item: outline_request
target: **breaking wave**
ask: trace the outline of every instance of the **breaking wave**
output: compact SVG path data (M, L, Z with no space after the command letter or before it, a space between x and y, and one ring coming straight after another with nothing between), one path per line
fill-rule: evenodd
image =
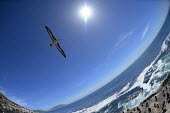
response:
M157 90L167 75L170 70L170 55L169 48L168 48L170 44L170 34L169 34L163 43L160 51L158 55L154 61L147 67L143 70L141 74L137 77L134 83L132 85L132 82L127 83L121 90L115 93L111 96L90 107L86 108L73 112L74 113L87 113L98 112L103 108L106 106L108 107L102 112L106 113L109 112L112 106L110 105L113 101L126 94L134 89L138 87L143 90L136 96L136 97L127 102L123 101L119 101L117 107L118 109L123 107L123 110L132 108L137 106L144 100Z

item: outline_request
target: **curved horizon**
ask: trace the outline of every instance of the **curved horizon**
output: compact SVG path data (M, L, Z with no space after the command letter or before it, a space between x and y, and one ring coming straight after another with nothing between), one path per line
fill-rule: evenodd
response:
M79 7L84 6L84 1L57 1L44 1L40 3L39 1L12 1L4 1L0 2L1 10L0 11L2 16L0 29L2 32L0 33L1 39L0 37L1 63L0 68L2 69L0 72L1 79L0 88L0 92L4 93L10 99L18 104L30 109L38 109L47 110L52 107L61 104L69 104L78 100L94 92L107 84L123 72L141 56L154 40L163 25L169 10L169 1L157 1L159 2L150 1L146 2L142 1L127 1L125 2L108 0L107 2L94 0L95 1L86 1L89 6L93 10L93 14L89 20L85 24L83 19L79 16ZM63 39L60 44L67 56L66 60L55 47L49 47L51 41L44 27L47 25L51 29L55 37ZM85 25L86 30L83 29Z

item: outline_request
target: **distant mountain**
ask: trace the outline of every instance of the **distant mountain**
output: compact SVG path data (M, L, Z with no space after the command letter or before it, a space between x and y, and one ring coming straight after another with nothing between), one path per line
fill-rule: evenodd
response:
M49 111L56 110L63 107L67 105L68 104L62 104L55 106L48 110ZM48 111L38 110L33 110L34 112L39 113L44 113Z
M65 106L68 104L61 104L56 106L55 106L48 110L49 111L55 110Z
M34 112L39 113L45 113L45 111L41 110L33 110Z

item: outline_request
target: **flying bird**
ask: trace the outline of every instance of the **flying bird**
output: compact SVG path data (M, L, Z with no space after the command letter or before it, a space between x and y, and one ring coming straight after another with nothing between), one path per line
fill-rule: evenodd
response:
M45 27L46 29L52 41L53 41L50 45L51 47L55 45L62 55L66 58L66 56L64 52L60 46L58 42L62 39L56 39L53 35L50 29L46 26Z

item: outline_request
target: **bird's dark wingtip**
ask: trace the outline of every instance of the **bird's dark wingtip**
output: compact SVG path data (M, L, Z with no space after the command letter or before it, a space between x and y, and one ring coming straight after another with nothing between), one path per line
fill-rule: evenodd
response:
M46 26L45 27L46 29L50 29Z
M66 55L64 54L63 55L66 59Z

